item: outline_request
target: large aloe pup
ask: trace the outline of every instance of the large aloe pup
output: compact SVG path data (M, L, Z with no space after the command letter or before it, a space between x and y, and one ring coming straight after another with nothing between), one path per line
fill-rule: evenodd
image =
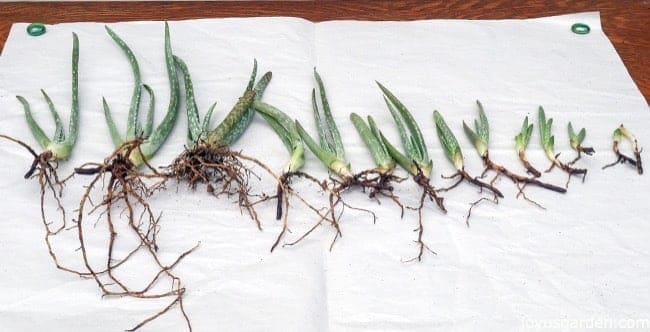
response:
M76 218L76 228L84 266L105 296L127 296L137 298L172 298L171 304L131 329L136 330L168 311L177 303L190 331L191 325L182 305L185 289L180 280L173 272L173 268L195 248L190 249L183 253L170 265L158 256L157 234L160 230L159 217L147 201L156 191L164 189L167 176L149 165L148 161L153 157L170 133L174 125L178 109L179 84L171 48L169 26L165 22L164 55L170 90L170 99L166 114L157 127L153 127L154 95L150 88L142 84L138 63L132 51L123 40L108 27L106 29L110 37L122 50L130 63L135 81L128 114L126 135L122 136L117 130L107 100L103 100L105 118L116 150L101 163L87 163L75 170L77 174L94 175L81 197ZM148 286L142 288L141 284L134 284L123 275L134 274L130 271L116 271L127 269L134 264L127 264L140 252L150 259L158 271L151 274L141 274ZM86 240L87 232L107 231L107 246L104 256L96 250L90 250ZM140 96L143 87L150 95L151 100L144 125L138 120ZM88 214L98 213L99 217L90 219L97 226L97 218L101 218L105 227L86 227ZM163 291L152 286L169 280L172 287ZM118 255L117 248L130 250L126 256ZM93 196L101 190L101 199L93 202ZM138 170L141 165L146 165L149 172L145 173ZM129 236L123 236L123 231L130 232ZM101 261L106 263L102 266L98 266ZM125 225L125 230L117 225Z
M231 110L215 128L210 129L210 121L216 104L211 104L202 121L199 115L194 94L194 88L188 67L181 58L175 56L175 62L181 71L185 82L186 109L188 118L187 149L178 156L168 168L170 176L180 181L185 181L194 189L198 183L206 183L209 192L216 196L223 194L237 196L240 208L247 211L249 215L261 230L261 224L259 220L249 193L248 178L250 173L247 167L242 163L242 159L252 161L267 170L266 166L253 158L247 157L238 152L232 150L228 147L242 135L252 120L256 110L252 107L253 100L260 100L272 76L271 71L264 74L256 84L257 62L255 61L249 81L242 95Z
M157 151L168 137L174 125L178 111L179 83L174 64L170 39L169 26L165 22L165 61L169 81L170 93L169 103L166 115L157 127L153 130L153 115L155 107L155 99L153 90L147 85L142 84L138 62L134 54L127 44L113 31L106 25L106 30L110 36L122 50L130 63L134 79L134 86L127 121L126 135L122 137L116 127L107 101L103 98L104 113L113 143L118 148L123 147L128 159L136 168L152 158ZM140 124L138 117L141 94L143 86L151 98L144 126ZM131 144L134 140L140 140L136 148Z
M550 184L542 182L534 177L528 177L514 173L505 167L491 160L489 154L489 124L482 105L478 100L477 102L479 118L474 120L474 130L463 121L463 127L467 137L471 140L483 162L485 167L485 172L491 170L497 173L497 176L503 175L509 178L516 184L519 189L519 194L523 194L523 190L526 185L534 185L549 190L561 193L566 192L566 189Z
M447 211L443 203L443 198L438 196L435 189L430 183L430 177L433 166L433 162L428 156L427 149L420 129L415 120L409 111L404 105L394 94L378 82L377 83L383 94L384 99L398 129L405 152L400 152L380 131L379 135L388 152L395 161L411 175L413 179L423 190L418 208L418 220L419 224L417 241L419 248L418 254L412 260L421 260L425 248L429 249L424 243L422 238L424 229L422 214L424 203L427 198L435 202L442 211L446 213Z
M584 182L588 169L574 168L569 165L562 162L556 157L560 156L554 152L554 137L552 134L552 127L553 119L547 119L543 108L540 105L538 112L541 143L547 157L552 163L550 167L546 172L550 172L556 166L564 171L569 175L569 179L567 181L566 186L567 188L571 175L581 175Z
M638 146L638 141L636 137L630 130L625 128L622 123L619 127L614 130L613 135L613 150L617 157L616 161L610 164L604 166L603 169L613 166L620 163L628 163L635 167L639 175L643 175L643 170L641 156L641 150ZM620 143L624 138L631 142L634 158L628 156L620 152Z

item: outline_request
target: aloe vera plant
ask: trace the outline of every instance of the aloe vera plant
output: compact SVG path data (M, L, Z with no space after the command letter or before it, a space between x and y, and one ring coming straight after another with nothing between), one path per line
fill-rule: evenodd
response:
M466 181L482 189L486 189L490 191L497 197L503 197L503 195L497 188L490 184L481 181L476 177L471 176L466 172L464 164L464 158L459 144L455 136L440 113L436 110L433 114L434 121L436 126L436 131L446 156L456 169L456 173L448 178L452 178L459 177L459 180L450 187L442 189L443 191L447 191L459 185L462 181ZM487 156L487 145L485 145L485 153Z
M432 252L423 241L423 235L424 229L422 212L425 200L428 198L436 203L440 210L446 213L447 211L443 203L443 198L437 195L436 190L430 182L430 177L433 167L433 162L428 156L427 148L424 142L421 131L412 115L406 107L393 93L380 83L377 82L389 111L391 114L397 127L405 153L400 152L380 131L379 135L388 152L398 165L407 171L422 190L419 206L417 207L418 213L418 236L417 243L419 248L417 256L407 261L417 260L421 261L425 248Z
M528 177L514 173L505 167L492 161L489 155L489 124L483 107L481 103L477 101L479 115L479 119L474 119L474 130L463 121L463 128L468 138L472 141L484 164L485 168L484 174L489 170L493 171L498 175L504 175L513 181L517 186L519 190L518 196L523 194L525 199L526 197L523 192L526 185L534 185L549 190L561 193L565 193L567 189L550 184L541 181L534 177ZM526 133L529 139L528 128Z
M166 177L148 163L169 135L175 122L178 107L179 84L173 58L170 37L169 26L165 22L164 55L170 90L170 97L167 112L159 125L153 129L154 96L152 90L141 82L139 66L134 54L127 44L110 27L105 28L111 38L121 49L129 61L135 81L127 121L127 128L125 136L121 136L115 125L108 102L103 100L105 118L116 150L101 163L87 163L75 169L76 174L95 175L86 187L80 202L76 222L79 246L85 268L105 296L127 296L137 298L172 298L171 303L163 309L135 326L132 330L136 330L168 311L177 303L190 331L191 327L189 319L183 308L183 297L185 289L173 269L179 262L197 247L192 248L179 255L172 264L164 263L158 255L157 233L160 227L158 223L160 216L155 213L147 201L152 194L165 188ZM139 251L150 257L157 268L158 272L142 278L149 278L148 286L133 285L117 271L127 268L129 264L125 264ZM94 250L89 250L86 241L87 232L98 231L95 227L86 227L87 214L98 213L105 223L108 241L105 257L94 257L99 254ZM151 96L148 111L144 125L138 121L139 105L142 88ZM157 290L152 286L166 279L173 285L169 290ZM133 236L118 236L118 225L127 225ZM119 259L114 256L117 248L132 248L127 255ZM101 191L101 201L93 203L92 198L97 192ZM149 173L137 170L141 165L146 165ZM95 263L102 260L107 263L102 268ZM119 219L127 219L124 224L118 223ZM93 218L94 225L98 222Z
M69 158L77 140L79 111L78 86L79 41L77 35L73 32L72 69L72 99L69 126L66 134L61 118L53 102L47 93L41 89L41 92L53 117L55 124L55 130L53 136L49 138L33 116L29 102L23 96L15 96L23 106L26 121L31 133L43 150L39 155L30 147L26 144L20 141L5 135L0 135L3 138L8 139L21 145L26 148L34 156L34 160L28 171L25 175L25 179L30 178L38 168L46 172L54 171L54 167L48 163L65 160Z
M571 121L568 124L568 132L570 140L570 145L578 154L574 160L569 163L569 165L575 164L581 157L582 153L589 155L593 155L595 151L592 147L588 147L582 146L582 142L583 142L586 136L586 128L581 128L577 135L574 130Z
M155 96L153 90L148 86L142 83L138 62L132 50L113 30L106 26L106 31L113 40L122 50L128 59L133 73L134 85L127 121L126 136L122 137L115 125L108 102L103 97L103 107L107 125L113 142L116 148L124 147L128 159L136 168L151 159L170 134L176 119L178 107L179 84L174 65L168 24L165 22L165 59L170 89L170 98L166 115L157 127L153 130L153 115L155 108ZM138 118L142 88L149 94L150 100L144 126L140 122ZM133 148L132 142L138 140L137 148Z
M518 156L520 160L523 164L529 174L533 175L535 177L541 177L541 172L531 165L526 156L525 151L530 141L532 134L533 128L533 124L528 124L528 116L526 116L522 124L521 130L515 137L515 148Z
M23 106L25 118L30 132L42 149L42 152L38 153L26 143L18 139L5 135L0 135L0 137L16 143L27 149L34 159L24 177L26 179L37 178L40 186L39 194L40 198L40 210L41 220L45 229L45 242L50 256L57 268L61 270L74 273L81 276L87 276L82 272L64 266L60 263L51 242L52 238L67 228L66 211L61 201L64 184L69 177L60 178L57 171L59 162L69 158L77 141L79 122L79 100L78 95L79 81L78 77L79 59L79 41L77 36L74 32L72 36L73 44L72 48L71 107L68 131L65 130L61 117L49 95L43 89L41 92L47 104L55 124L54 134L50 137L46 134L33 116L29 102L23 96L16 96L18 100ZM46 216L46 194L51 193L61 217L61 221L48 220Z
M543 107L540 106L538 112L541 143L547 157L552 163L550 167L546 172L550 172L553 168L557 167L566 172L569 176L565 187L568 187L569 180L572 175L582 175L583 183L587 173L587 169L576 168L572 167L568 164L562 163L558 158L559 154L554 153L554 137L552 134L552 128L553 118L547 119Z
M282 219L282 229L271 248L271 253L277 247L286 232L288 228L288 222L289 194L293 193L290 186L290 182L293 176L311 179L313 178L307 174L300 171L304 164L304 155L305 149L302 139L299 134L294 121L284 112L273 106L258 100L253 102L252 106L267 122L281 140L287 149L290 155L289 159L283 170L278 182L276 196L277 201L276 214L276 220ZM318 183L318 180L312 180Z
M328 189L329 197L329 220L336 230L336 234L329 249L342 234L339 225L336 208L340 204L348 206L342 199L341 194L352 187L356 187L370 191L370 196L382 195L395 198L392 194L392 186L387 182L392 178L389 172L390 167L383 159L375 169L361 172L356 174L352 172L350 164L346 159L341 136L332 115L323 82L318 72L314 68L314 75L318 88L320 98L316 98L316 89L312 89L312 107L318 133L319 141L317 143L298 121L295 122L298 133L307 147L331 173L338 178L333 180ZM296 241L287 245L296 244L324 221L323 216L316 225ZM377 217L369 210L355 208L372 214L373 220ZM322 109L322 116L318 103L319 99ZM371 150L374 154L382 152ZM361 125L358 121L354 125Z
M625 128L622 123L619 127L614 130L613 135L613 150L617 157L616 161L610 164L604 166L603 169L613 166L620 163L628 163L635 167L639 175L643 175L643 170L641 156L641 150L638 146L638 141L636 137L630 130ZM620 143L624 138L631 142L634 158L628 156L620 152Z
M248 160L268 171L267 167L257 160L230 149L229 146L239 138L245 132L253 118L255 111L251 104L256 100L260 100L272 77L271 71L266 73L255 83L257 76L257 61L254 61L253 69L243 94L235 104L231 110L215 128L210 129L210 122L216 104L211 104L202 121L199 115L195 97L193 84L188 67L182 59L176 56L174 60L183 75L185 90L186 109L188 120L187 147L168 167L168 176L188 183L192 189L199 183L206 183L208 192L215 196L226 195L237 195L240 208L246 211L261 230L261 224L253 205L248 184L249 170L242 160Z

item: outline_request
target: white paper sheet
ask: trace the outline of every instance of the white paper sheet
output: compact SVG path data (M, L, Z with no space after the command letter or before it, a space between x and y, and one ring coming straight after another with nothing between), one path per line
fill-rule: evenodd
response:
M296 18L223 19L170 22L173 50L187 62L193 76L199 108L203 113L214 100L219 101L215 118L219 121L244 89L253 59L257 58L261 71L272 70L274 77L263 99L288 112L315 134L310 108L313 66L321 74L354 171L372 167L372 159L348 119L349 113L372 114L383 131L394 141L399 138L374 80L382 82L408 106L421 126L434 166L434 185L450 184L439 176L453 172L440 147L431 116L434 108L442 112L461 143L469 172L479 175L482 164L462 131L462 122L476 118L475 99L484 103L491 127L490 153L493 159L522 174L512 143L526 114L537 124L537 107L542 104L555 123L556 149L565 161L573 158L566 131L568 121L587 130L586 144L596 148L596 156L583 158L578 164L589 169L585 184L574 178L563 196L530 187L528 195L546 207L545 211L515 196L517 191L507 178L496 182L506 196L497 206L485 203L473 211L470 229L464 225L469 203L481 197L474 188L464 184L444 197L449 213L444 215L430 202L425 209L425 241L438 255L425 254L422 263L402 263L416 253L416 214L409 209L402 220L396 207L388 202L378 205L358 191L346 194L348 203L372 209L379 216L376 225L366 213L347 209L341 221L343 236L329 253L333 229L325 225L296 247L268 251L281 227L274 219L274 204L259 205L264 228L261 232L227 200L215 200L201 190L194 192L173 186L150 201L155 209L163 212L159 240L162 258L171 263L175 256L199 242L200 247L175 269L187 288L185 307L195 331L443 331L510 330L596 326L600 323L613 327L650 328L649 206L645 194L650 191L648 175L640 176L627 164L603 171L599 168L615 159L611 149L611 132L622 122L637 134L641 147L650 142L648 106L603 31L596 12L537 19L490 21L439 20L410 22L370 22L336 21L315 24ZM38 209L38 184L21 178L32 159L22 148L4 141L0 145L2 231L0 241L0 331L114 331L129 328L166 305L170 301L102 297L96 283L56 270L47 254ZM50 133L54 126L38 89L45 88L66 120L69 115L71 31L80 35L80 141L70 161L60 164L62 175L86 161L100 161L113 150L101 110L102 95L110 102L119 128L123 130L133 82L127 61L99 23L74 23L49 26L46 35L34 38L25 33L26 24L14 24L0 59L0 131L34 145L15 95L27 97L40 124ZM143 80L157 91L157 120L162 118L169 95L163 57L163 25L160 21L109 24L133 49L140 62ZM259 117L234 147L259 158L278 171L287 159L286 149ZM152 163L166 166L184 145L187 121L182 113L173 132ZM287 241L294 240L317 220L295 201ZM178 331L185 327L177 308L141 330L148 331ZM64 203L72 212L87 178L77 177L66 187ZM67 263L79 265L74 233L57 240ZM547 167L536 127L527 154L537 168ZM418 187L406 180L396 189L405 204L414 206L419 195ZM327 173L309 153L305 170L323 178ZM591 34L575 35L569 28L575 21L590 24ZM306 197L326 203L312 185L299 187ZM542 179L562 185L567 176L556 169ZM253 187L271 193L275 184L269 178ZM129 270L132 275L152 273L146 264ZM90 250L100 250L106 241L98 236ZM101 220L94 229L97 234L106 234Z

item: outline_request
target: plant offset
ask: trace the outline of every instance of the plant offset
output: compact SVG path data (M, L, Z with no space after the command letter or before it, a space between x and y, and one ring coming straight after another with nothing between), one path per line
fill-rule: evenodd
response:
M345 209L368 213L374 222L379 219L371 207L355 207L344 200L356 190L375 205L386 200L405 217L403 199L412 193L403 182L408 175L417 191L415 208L417 221L416 255L404 262L421 261L426 250L436 254L427 244L424 231L429 221L424 214L426 201L431 201L443 214L448 212L441 192L449 193L463 182L473 185L483 195L472 199L464 221L468 223L473 207L486 200L498 203L505 195L495 184L500 176L508 177L515 185L516 196L540 206L523 192L531 186L556 193L566 193L569 181L562 187L542 181L543 174L530 162L526 152L535 133L527 115L514 139L514 152L523 165L521 174L493 160L489 147L491 134L501 128L491 129L483 105L477 101L478 117L472 122L462 122L462 128L484 167L480 176L473 176L465 169L470 163L454 133L461 125L445 121L441 112L433 110L433 122L442 151L456 171L450 178L457 179L447 188L435 188L432 182L434 163L414 114L431 114L432 109L419 109L413 113L384 85L377 83L401 141L401 151L380 129L380 111L371 109L351 110L345 129L357 131L374 163L369 169L353 171L344 140L354 140L339 129L320 74L314 69L313 74L316 87L311 90L311 110L297 109L292 114L262 100L272 76L270 70L258 79L256 59L244 91L217 126L211 126L217 103L212 103L201 117L189 66L180 56L183 50L179 46L172 50L169 26L165 23L163 58L169 86L169 102L159 123L155 127L156 100L153 88L144 83L136 54L116 32L106 26L107 41L117 45L130 65L133 86L124 131L118 129L110 105L116 101L103 98L85 112L101 107L114 148L103 161L82 163L70 176L58 177L58 163L69 158L77 141L79 129L79 41L76 33L72 35L72 89L70 118L67 131L53 101L45 91L41 91L54 123L54 135L48 136L36 120L27 98L16 96L31 134L42 149L40 153L21 140L5 135L0 136L27 149L33 158L25 179L37 178L39 184L40 214L49 255L57 268L94 281L104 296L125 296L143 299L169 298L169 304L130 329L137 330L177 307L189 331L193 329L183 303L186 289L174 268L198 246L173 254L171 260L160 257L170 251L159 240L161 213L152 206L157 194L176 182L193 189L205 187L208 195L229 199L262 230L266 217L257 212L258 203L271 200L275 205L275 220L281 220L280 230L270 249L274 252L289 232L290 198L297 199L316 220L301 220L308 230L284 246L292 246L302 241L321 225L330 223L335 232L328 249L342 236L342 222ZM567 124L568 139L563 146L576 158L566 163L559 159L552 130L553 122L539 106L538 122L541 147L552 164L546 173L557 167L568 174L586 177L587 168L573 167L584 155L592 156L597 149L585 145L588 130ZM279 138L279 142L268 142L270 154L277 152L270 146L282 143L288 152L284 166L277 176L262 160L269 155L249 156L233 147L243 134L260 135L246 129L257 120L257 126L268 125ZM641 148L635 135L622 124L614 130L612 147L616 160L602 168L626 163L642 176ZM170 136L183 106L187 122L185 146L177 146L179 153L173 160L156 161L164 167L153 166L157 153ZM73 230L78 268L62 265L52 243L54 237L66 229ZM86 180L78 205L72 207L76 212L73 225L67 227L63 193L64 186L81 179ZM327 169L328 177L321 178L308 172L306 160L314 157ZM318 137L311 136L300 120L311 111ZM154 268L147 271L132 258L137 255L148 257ZM311 185L311 197L320 197L320 202L307 198L307 190L295 190L298 180ZM90 238L106 242L99 252ZM48 216L47 207L58 209L55 220ZM271 193L264 192L263 181L272 181ZM140 283L135 283L131 276L140 276ZM492 179L484 180L488 173L494 174ZM296 107L282 104L284 110ZM148 105L141 113L141 103ZM286 91L274 91L280 96ZM314 155L306 155L306 148Z

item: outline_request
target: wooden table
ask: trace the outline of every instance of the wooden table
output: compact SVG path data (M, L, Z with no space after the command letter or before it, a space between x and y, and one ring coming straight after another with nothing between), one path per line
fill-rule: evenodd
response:
M476 0L419 1L412 0L400 1L381 1L363 0L359 1L333 1L303 2L289 1L267 2L146 2L137 3L127 2L59 3L36 3L32 2L0 3L0 50L4 46L11 24L17 22L34 22L53 23L83 21L96 21L107 22L141 20L175 20L201 18L266 16L293 16L315 21L342 19L375 20L403 20L448 18L467 19L489 19L528 18L588 11L600 11L603 29L612 42L647 101L650 96L650 67L647 62L650 57L650 33L646 30L650 22L650 1L634 0L586 1L558 0L494 0L490 1Z

